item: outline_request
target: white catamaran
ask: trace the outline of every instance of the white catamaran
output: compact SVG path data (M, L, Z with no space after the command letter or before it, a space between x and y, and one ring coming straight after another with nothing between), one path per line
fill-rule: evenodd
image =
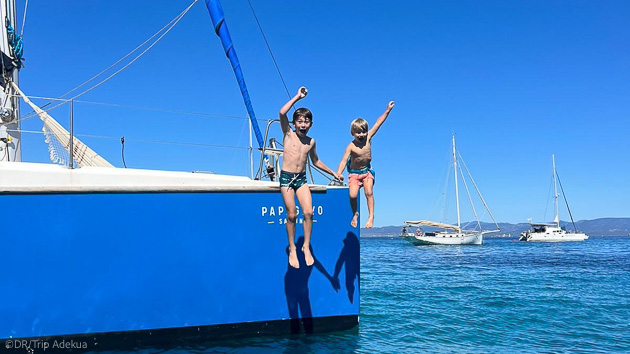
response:
M406 221L402 231L400 237L416 245L479 245L483 244L483 235L489 233L501 231L481 194L455 146L455 137L453 134L452 141L452 156L454 173L457 214L457 225L446 224L444 223L424 220L418 221ZM474 229L467 230L461 227L458 187L458 171L461 175L462 181L466 190L476 222ZM469 192L461 165L465 169L470 180L486 210L496 225L496 230L488 231L483 230ZM422 232L421 226L443 229L443 231L429 232ZM415 232L410 230L416 228ZM458 160L460 162L458 170Z
M554 184L554 199L555 217L553 223L530 223L532 229L521 233L519 240L521 241L538 242L558 242L583 241L589 238L586 234L577 231L568 203L561 184L560 184L568 211L575 231L571 232L566 231L563 227L560 227L559 219L558 200L557 182L559 179L557 175L557 171L555 165L555 158L552 154L553 186Z

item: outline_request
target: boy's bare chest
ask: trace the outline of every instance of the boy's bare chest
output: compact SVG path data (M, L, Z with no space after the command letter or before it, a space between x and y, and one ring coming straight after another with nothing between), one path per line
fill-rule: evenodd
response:
M285 153L308 154L312 147L312 143L309 143L313 140L309 138L300 140L295 134L288 134L285 138L283 142Z
M371 145L369 142L361 146L356 144L352 146L351 151L352 155L359 156L370 156L371 154Z

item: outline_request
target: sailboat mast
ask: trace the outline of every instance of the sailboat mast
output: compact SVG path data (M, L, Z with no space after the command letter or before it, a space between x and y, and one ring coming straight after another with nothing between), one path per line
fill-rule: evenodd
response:
M458 179L457 174L458 176L457 163L456 151L455 142L455 136L453 133L452 140L452 144L453 164L454 168L455 190L456 199L457 219L457 224L459 230L460 228L461 231L460 213L459 199L458 188Z
M7 20L0 23L0 53L2 69L2 74L0 77L0 109L0 162L5 161L21 161L21 146L20 142L21 138L19 116L19 100L8 80L18 84L18 71L21 66L21 40L18 33L16 17L16 11L15 0L1 1L0 14L1 18Z
M554 195L554 200L555 216L554 221L557 225L557 227L560 227L559 222L559 214L558 205L557 198L558 200L557 185L557 180L555 164L555 156L556 155L552 154L552 163L553 175Z
M236 54L228 28L226 23L225 18L221 4L219 0L206 0L206 5L213 23L215 32L221 41L225 52L230 62L237 80L250 120L259 148L263 149L265 144L253 108L247 87L244 78L240 63Z

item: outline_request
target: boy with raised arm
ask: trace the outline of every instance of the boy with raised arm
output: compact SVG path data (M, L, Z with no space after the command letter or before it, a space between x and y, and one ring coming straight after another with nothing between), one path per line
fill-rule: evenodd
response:
M296 95L291 99L280 109L279 114L283 136L283 145L284 149L282 167L280 178L280 188L287 215L286 227L289 244L289 265L295 268L299 268L299 264L296 251L295 236L297 213L295 201L296 195L303 215L304 243L302 248L307 266L313 265L314 260L310 250L310 242L313 220L313 211L311 193L307 184L306 171L307 155L311 158L312 163L320 169L332 175L339 180L343 180L343 176L331 170L317 156L315 140L306 135L312 126L312 113L306 108L299 108L294 112L292 122L296 130L291 129L287 115L292 106L307 95L308 91L305 87L300 87Z
M386 110L377 120L373 127L368 130L368 122L360 117L351 122L351 135L355 138L347 147L338 168L337 173L342 174L344 167L347 167L350 202L353 215L351 222L351 227L356 227L358 223L358 219L359 215L357 205L357 198L360 187L364 187L364 191L366 199L369 215L365 227L370 229L373 225L374 217L374 204L373 189L375 174L371 167L371 141L373 137L387 118L394 105L394 101L390 101Z

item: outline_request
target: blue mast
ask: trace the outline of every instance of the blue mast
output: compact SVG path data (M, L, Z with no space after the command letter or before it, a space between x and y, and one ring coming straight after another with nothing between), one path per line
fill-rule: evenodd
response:
M256 118L245 82L239 61L233 46L232 40L225 20L222 7L219 0L206 0L206 5L213 23L215 32L220 38L226 54L230 62L239 85L246 108L260 148L264 148L264 141L259 127Z

